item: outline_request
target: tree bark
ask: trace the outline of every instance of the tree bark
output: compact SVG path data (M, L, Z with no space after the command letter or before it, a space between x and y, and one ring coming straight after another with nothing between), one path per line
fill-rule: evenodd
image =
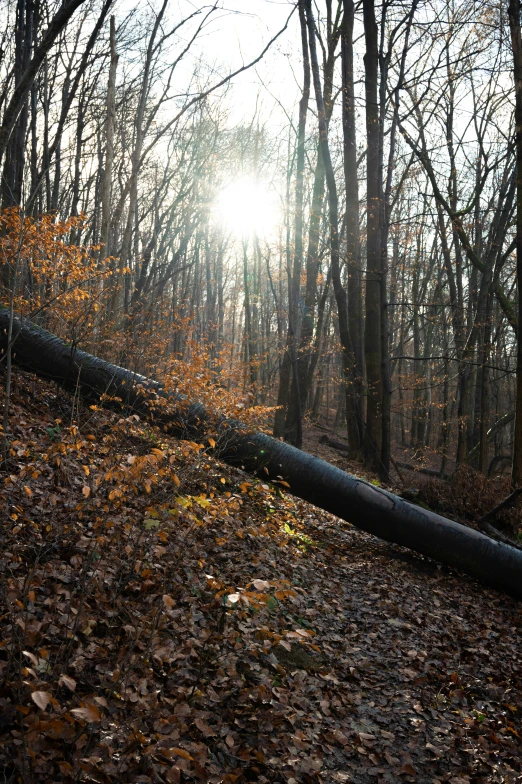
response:
M6 150L4 169L2 181L2 207L21 206L24 166L26 133L29 115L28 92L14 126ZM36 28L38 17L38 10L32 0L17 0L15 38L14 77L16 89L30 61L31 51L35 44L37 35Z
M161 384L66 345L62 340L29 322L14 317L13 362L22 368L54 382L92 402L129 408L160 425L175 435L192 439L201 437L211 429L216 436L219 458L265 479L270 478L286 480L292 494L325 510L369 533L403 546L465 572L522 599L522 552L430 511L419 507L338 469L319 459L263 434L250 433L237 420L213 420L201 404L192 403L164 390ZM0 308L0 352L6 353L9 323L9 309Z
M374 0L363 0L364 29L366 48L364 57L365 77L367 160L367 252L365 311L365 362L367 382L367 406L365 440L365 457L367 465L378 473L381 469L382 419L382 388L381 365L382 354L381 337L381 254L381 197L379 161L379 113L378 90L378 34L375 16Z
M3 158L13 129L20 113L23 108L35 77L58 36L64 28L75 11L85 0L70 0L61 5L59 9L49 24L40 44L36 48L32 58L27 65L16 86L12 96L5 110L0 128L0 163Z
M508 14L512 41L515 92L515 129L517 210L516 211L516 256L518 299L517 359L515 436L514 441L512 475L513 486L522 486L522 341L519 336L522 323L522 38L520 20L520 3L516 0L509 0Z
M363 402L364 396L364 361L363 338L362 287L359 221L359 201L357 163L354 73L353 34L355 11L354 0L344 0L343 29L341 39L343 99L342 103L344 162L344 176L346 195L346 262L348 266L348 317L350 338L353 351L353 362L350 379L345 379L350 389L346 397L348 438L352 455L358 457L363 446L364 432Z
M119 58L116 49L115 26L115 17L111 15L110 24L110 62L107 93L107 108L105 134L106 147L105 152L105 166L102 177L100 244L101 245L99 258L100 262L111 254L109 238L112 173L114 154L114 139L116 112L115 108L116 78L117 65Z
M348 306L347 296L341 280L338 208L338 196L334 170L330 152L328 129L328 119L321 85L317 53L315 23L313 15L311 0L304 0L309 36L310 58L318 115L319 133L322 157L324 165L328 196L331 267L332 280L337 308L339 327L339 334L342 352L342 365L344 388L344 393L346 397L346 408L349 409L351 396L349 384L352 374L354 362L349 329Z

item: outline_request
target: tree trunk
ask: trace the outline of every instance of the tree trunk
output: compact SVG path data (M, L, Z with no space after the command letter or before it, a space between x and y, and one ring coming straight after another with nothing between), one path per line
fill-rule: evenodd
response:
M301 32L303 63L303 86L299 109L299 117L296 157L294 236L294 251L292 275L289 281L288 336L287 346L292 364L292 398L289 405L285 428L285 438L299 448L302 448L302 400L299 374L297 364L297 351L299 304L303 258L304 212L304 184L306 125L311 83L306 21L304 9L300 3L299 13Z
M220 458L266 480L270 477L281 478L288 483L292 494L321 508L382 539L401 545L453 567L460 569L488 584L493 585L522 599L522 552L474 530L419 507L338 469L319 459L263 434L250 433L237 421L227 420L213 421L201 404L188 402L179 396L165 392L161 384L66 345L62 340L29 322L14 318L13 362L22 368L54 382L92 402L109 406L124 406L161 425L175 435L193 439L202 438L210 428L215 435ZM0 308L0 352L6 352L10 310Z
M340 247L338 225L338 197L334 170L330 152L328 130L328 118L320 78L316 42L316 33L311 0L305 0L305 7L309 36L310 58L318 114L319 134L322 157L325 169L328 196L331 267L332 279L338 314L339 334L342 352L342 372L344 388L344 393L347 397L347 409L349 409L351 396L349 382L354 364L349 328L348 309L348 299L341 280L340 261Z
M29 115L28 92L14 126L6 150L4 169L2 181L2 207L21 206L22 196L23 174L24 170L26 133ZM36 34L35 27L38 15L34 3L30 0L17 0L16 13L14 71L15 88L18 86L30 60L32 49L36 40Z
M364 381L363 322L362 305L362 284L359 221L359 205L357 163L354 75L353 35L355 8L353 0L344 0L343 30L341 40L343 101L342 106L344 153L344 176L346 195L346 262L348 266L348 312L349 330L353 354L353 360L350 379L345 379L348 386L347 403L347 417L348 439L352 455L358 457L362 448L364 435L363 403L364 395L363 385Z
M114 139L116 112L115 108L116 76L117 66L119 57L116 51L115 28L115 17L111 15L110 24L110 62L107 93L107 102L105 136L105 165L102 177L100 244L101 245L99 258L100 262L105 258L111 255L111 251L109 237L112 172L114 156Z
M20 113L23 109L34 79L56 39L67 24L74 12L85 0L69 0L60 5L59 9L49 23L44 34L31 59L18 80L10 100L5 109L0 127L0 163L3 159L12 132Z
M517 270L518 304L517 356L515 434L513 456L512 479L514 486L522 486L522 341L519 336L522 328L522 40L520 20L520 4L515 0L509 0L509 7L508 12L513 54L515 93L515 121L516 133L515 137L516 157L516 185L517 191L516 202L517 206L516 217L516 248Z
M381 208L381 197L379 163L379 114L378 91L378 47L374 0L363 0L364 24L366 51L364 56L365 76L367 159L367 259L365 307L365 361L368 391L367 396L367 412L365 442L365 458L368 466L379 473L381 467L382 417L381 338L381 224L380 212Z

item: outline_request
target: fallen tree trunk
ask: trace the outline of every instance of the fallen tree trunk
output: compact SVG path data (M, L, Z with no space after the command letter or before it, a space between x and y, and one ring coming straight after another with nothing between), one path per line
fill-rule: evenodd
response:
M16 318L14 325L13 361L20 367L56 383L90 401L112 406L125 406L163 425L177 436L193 439L208 431L210 424L214 427L220 458L264 479L283 480L288 483L291 493L384 540L401 545L448 565L462 570L484 582L522 599L522 552L474 530L413 504L367 482L344 472L319 459L264 434L251 434L237 421L223 420L213 422L201 404L189 404L180 397L167 392L160 384L67 345L57 337L30 323ZM9 317L8 310L0 309L0 352L6 352Z

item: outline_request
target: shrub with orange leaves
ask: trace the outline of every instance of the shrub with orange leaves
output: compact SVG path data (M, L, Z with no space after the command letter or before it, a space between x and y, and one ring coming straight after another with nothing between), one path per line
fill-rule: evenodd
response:
M81 215L63 220L52 214L45 214L37 218L25 215L18 207L3 210L0 214L0 261L2 285L0 292L0 303L7 306L12 298L15 311L33 319L45 312L46 327L69 340L77 340L94 326L95 316L103 290L103 281L110 274L107 262L100 263L97 255L98 247L74 244L73 239L85 229L85 216Z
M223 417L239 420L249 427L258 430L270 431L274 408L260 405L252 405L252 393L243 386L244 370L237 363L231 364L229 358L230 349L226 346L217 356L213 355L209 345L198 345L196 341L189 341L186 348L187 358L176 357L171 360L170 367L165 374L166 388L186 396L188 400L201 402L211 417Z

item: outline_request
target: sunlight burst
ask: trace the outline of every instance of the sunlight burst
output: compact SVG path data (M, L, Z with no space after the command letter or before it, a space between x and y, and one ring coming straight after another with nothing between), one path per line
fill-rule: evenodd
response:
M233 182L218 194L215 203L215 213L218 220L225 229L240 237L248 237L255 234L259 237L266 237L274 231L281 218L275 194L269 189L267 185L253 178L244 178Z

